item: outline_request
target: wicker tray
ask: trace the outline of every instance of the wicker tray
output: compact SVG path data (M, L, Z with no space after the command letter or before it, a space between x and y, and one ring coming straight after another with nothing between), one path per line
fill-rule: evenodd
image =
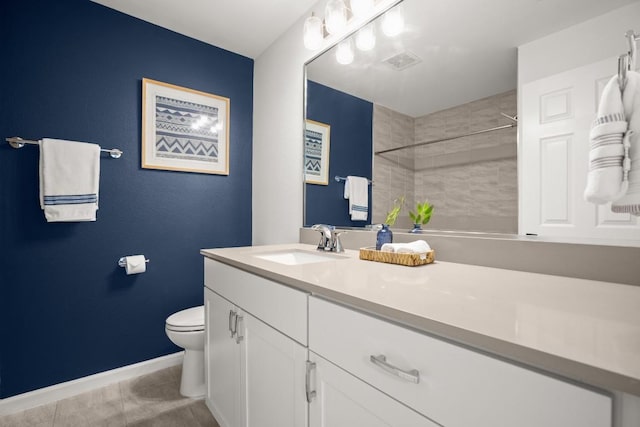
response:
M435 259L435 251L431 250L425 254L411 254L401 253L383 252L375 249L375 247L368 247L359 249L359 259L380 262L410 266L416 266L433 263Z

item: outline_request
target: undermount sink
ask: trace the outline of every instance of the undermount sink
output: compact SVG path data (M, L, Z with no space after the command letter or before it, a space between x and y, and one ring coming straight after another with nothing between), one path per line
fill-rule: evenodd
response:
M254 256L258 258L286 265L298 265L338 260L341 259L345 259L348 257L341 256L334 254L319 252L312 252L294 249L292 250L281 251L255 255Z

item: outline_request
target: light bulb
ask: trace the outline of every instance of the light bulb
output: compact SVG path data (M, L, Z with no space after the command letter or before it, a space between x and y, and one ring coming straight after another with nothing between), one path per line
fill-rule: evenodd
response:
M344 30L347 25L347 10L343 0L330 0L325 7L325 19L327 32L330 34L335 34Z
M319 49L321 45L323 40L322 20L312 14L312 15L305 20L303 32L304 45L306 49L314 50Z
M336 51L336 59L338 63L343 65L347 65L352 63L354 58L353 44L351 38L350 38L338 44Z
M397 7L392 10L388 11L384 16L382 22L382 30L386 36L393 37L401 33L404 29L404 17L401 10Z
M359 50L364 51L368 51L374 48L376 42L373 25L369 24L358 31L356 35L356 46Z
M374 6L374 0L350 0L351 11L356 18L359 18L367 15L373 10Z

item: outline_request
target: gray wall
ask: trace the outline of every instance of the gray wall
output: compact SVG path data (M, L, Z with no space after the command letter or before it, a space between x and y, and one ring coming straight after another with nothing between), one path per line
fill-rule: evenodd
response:
M391 206L394 198L405 194L409 210L417 203L426 200L435 206L434 216L426 228L438 229L508 233L517 233L517 134L516 127L374 156L373 223L383 222L386 212ZM516 115L517 92L513 90L417 118L411 118L378 105L374 105L374 151L432 140L456 136L511 123L499 114ZM411 222L405 211L396 225L397 228L408 228Z

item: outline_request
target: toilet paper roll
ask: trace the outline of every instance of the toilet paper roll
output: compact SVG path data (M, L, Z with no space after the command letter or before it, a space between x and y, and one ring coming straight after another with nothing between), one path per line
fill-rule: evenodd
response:
M126 274L129 275L143 273L146 271L146 261L144 255L136 255L132 256L128 256L124 258L126 263L125 266Z

